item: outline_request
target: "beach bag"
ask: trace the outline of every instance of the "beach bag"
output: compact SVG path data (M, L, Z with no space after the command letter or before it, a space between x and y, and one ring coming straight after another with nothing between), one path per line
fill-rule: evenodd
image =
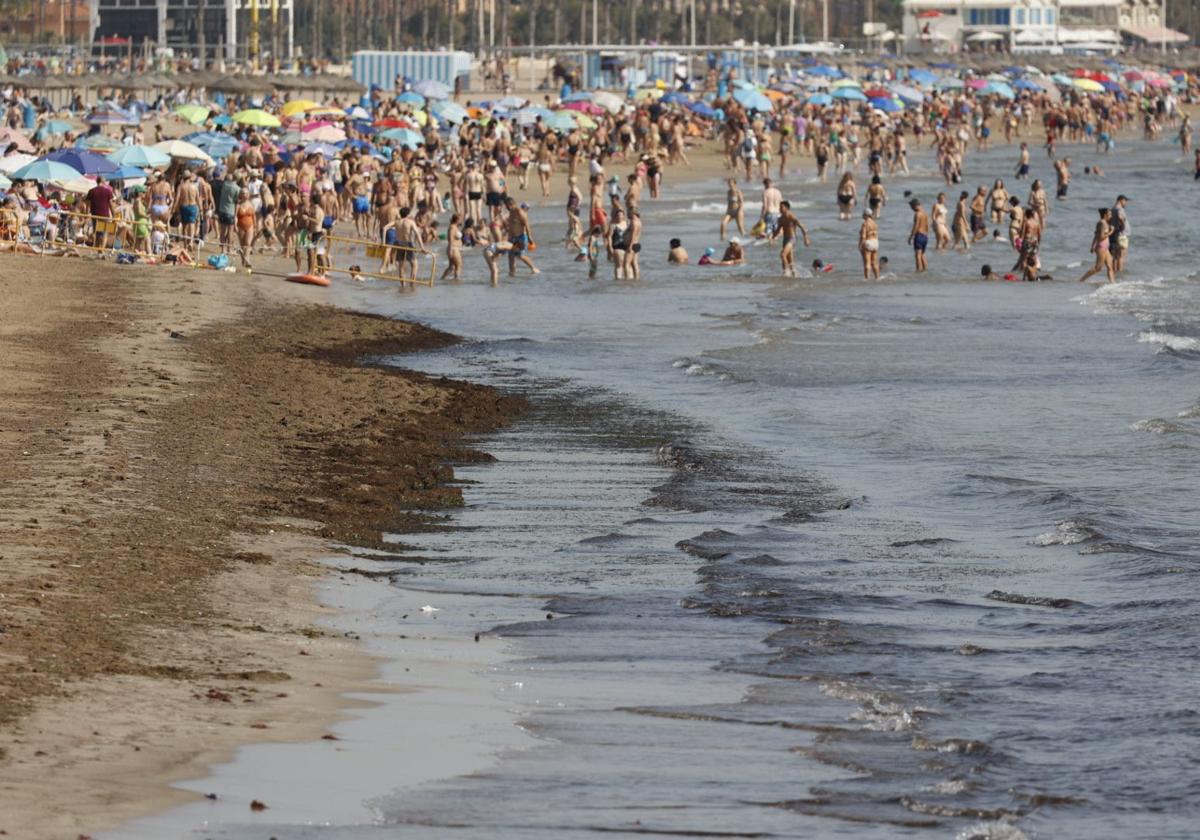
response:
M116 259L117 264L126 265L137 263L137 255L132 253L123 252L117 254Z
M209 257L207 261L209 266L215 269L222 270L228 267L230 261L228 255L224 254L217 254Z

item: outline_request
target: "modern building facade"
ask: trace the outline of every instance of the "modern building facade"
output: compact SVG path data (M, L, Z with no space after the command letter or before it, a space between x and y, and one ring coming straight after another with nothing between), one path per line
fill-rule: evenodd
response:
M294 0L89 0L91 37L97 43L111 38L130 39L139 48L148 42L158 47L170 47L196 54L202 47L208 58L221 56L230 61L272 55L279 58L291 58L294 50Z
M903 37L907 52L953 52L975 49L997 49L1009 52L1065 52L1110 53L1119 51L1123 45L1177 45L1188 40L1186 35L1161 26L1163 0L960 0L904 0Z

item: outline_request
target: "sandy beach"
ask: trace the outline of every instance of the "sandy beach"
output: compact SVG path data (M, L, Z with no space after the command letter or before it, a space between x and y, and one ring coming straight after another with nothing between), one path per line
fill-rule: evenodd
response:
M313 560L336 544L380 548L383 531L423 525L422 511L459 503L447 462L486 457L461 446L462 434L492 429L520 410L519 403L482 388L356 363L363 357L411 352L454 340L416 325L347 313L319 303L325 293L273 279L204 271L120 270L93 260L42 260L9 255L4 278L2 412L5 548L0 563L1 686L5 807L0 828L12 837L60 837L95 831L195 796L169 787L252 741L317 739L350 703L342 695L365 689L377 666L354 642L318 627L327 613L313 594L326 570Z

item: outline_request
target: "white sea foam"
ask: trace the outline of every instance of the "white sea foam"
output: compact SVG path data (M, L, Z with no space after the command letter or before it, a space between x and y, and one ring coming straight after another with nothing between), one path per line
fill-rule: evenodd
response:
M956 836L956 840L1028 840L1028 835L1017 827L1003 821L979 822L963 830Z
M1130 431L1147 432L1154 434L1173 434L1177 433L1196 434L1195 430L1186 426L1160 418L1149 418L1132 423L1129 427Z
M1141 333L1138 338L1139 342L1144 343L1157 344L1178 351L1200 351L1200 338L1177 335L1152 329Z
M1053 545L1071 545L1081 543L1098 536L1097 532L1084 523L1072 520L1058 523L1054 531L1042 534L1033 539L1033 544L1042 547Z

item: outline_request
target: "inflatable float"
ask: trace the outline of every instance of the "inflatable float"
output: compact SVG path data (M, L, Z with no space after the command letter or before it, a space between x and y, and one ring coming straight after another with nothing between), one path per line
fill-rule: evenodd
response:
M330 285L330 281L328 277L319 275L302 273L290 273L285 278L288 282L326 287Z

